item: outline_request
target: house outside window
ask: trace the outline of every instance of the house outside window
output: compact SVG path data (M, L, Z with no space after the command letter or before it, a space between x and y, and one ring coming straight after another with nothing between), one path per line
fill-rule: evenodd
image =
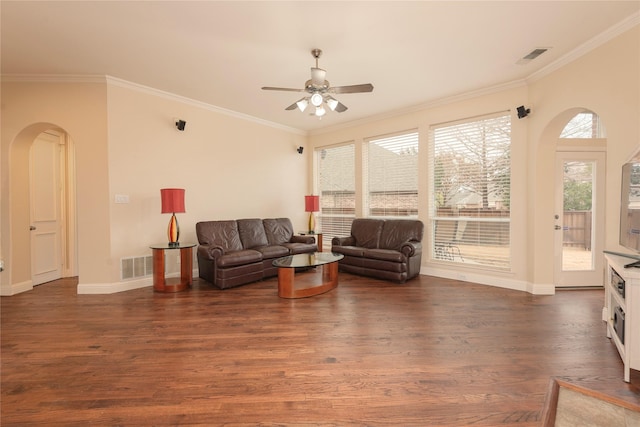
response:
M365 184L367 188L364 193L365 211L369 217L411 217L416 218L418 214L418 133L414 131L391 136L366 140L363 148L364 154Z
M431 259L444 262L481 266L497 270L511 270L510 219L510 171L511 118L507 112L470 120L433 126L430 130L430 161L431 189L429 196L429 230L431 234Z

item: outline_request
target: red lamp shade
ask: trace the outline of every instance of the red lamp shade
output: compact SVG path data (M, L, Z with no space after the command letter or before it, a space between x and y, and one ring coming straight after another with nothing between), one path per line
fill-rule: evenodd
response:
M320 209L319 196L315 195L306 195L305 198L305 211L310 212L309 221L309 233L314 235L315 231L315 223L314 212L318 212Z
M165 189L161 189L162 210L161 213L185 213L185 189L170 188Z
M305 196L305 212L318 212L320 209L319 196L315 195L307 195L309 196Z
M175 213L182 213L186 212L184 199L185 197L185 189L167 188L169 189L161 189L161 200L162 204L161 213L172 213L172 215L167 229L168 241L169 246L175 247L179 246L179 225Z

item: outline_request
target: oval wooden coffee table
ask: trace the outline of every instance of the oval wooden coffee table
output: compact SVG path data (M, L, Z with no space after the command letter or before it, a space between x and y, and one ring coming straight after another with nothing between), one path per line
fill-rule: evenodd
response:
M273 265L278 268L278 296L282 298L301 298L313 296L327 292L337 287L338 283L338 261L345 257L341 254L337 254L325 252L318 252L309 254L297 254L277 259L273 261ZM322 267L320 272L314 267ZM301 272L296 275L296 268Z

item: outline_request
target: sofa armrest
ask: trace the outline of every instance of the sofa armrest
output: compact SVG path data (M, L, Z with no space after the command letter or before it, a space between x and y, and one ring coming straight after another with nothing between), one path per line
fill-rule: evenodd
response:
M197 256L206 259L214 260L224 255L224 250L221 246L207 245L199 245L197 251Z
M293 235L290 240L290 243L296 243L313 244L315 243L315 239L313 236L307 235Z
M348 236L346 237L334 237L332 240L332 246L355 246L355 238L352 236Z
M403 243L400 250L405 256L410 257L416 254L416 253L420 253L422 249L422 245L421 242L417 241L408 241L404 243Z

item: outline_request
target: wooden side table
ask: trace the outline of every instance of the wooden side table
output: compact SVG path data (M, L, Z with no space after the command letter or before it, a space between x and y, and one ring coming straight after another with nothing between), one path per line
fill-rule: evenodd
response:
M192 243L181 243L177 246L171 246L167 243L150 246L153 253L153 287L155 292L178 292L186 289L192 284L193 257L192 250L197 244ZM180 250L180 268L181 272L179 278L165 278L165 250Z
M315 237L315 240L318 248L318 252L323 252L323 243L322 241L323 237L322 233L316 233L300 232L299 235L311 236Z

